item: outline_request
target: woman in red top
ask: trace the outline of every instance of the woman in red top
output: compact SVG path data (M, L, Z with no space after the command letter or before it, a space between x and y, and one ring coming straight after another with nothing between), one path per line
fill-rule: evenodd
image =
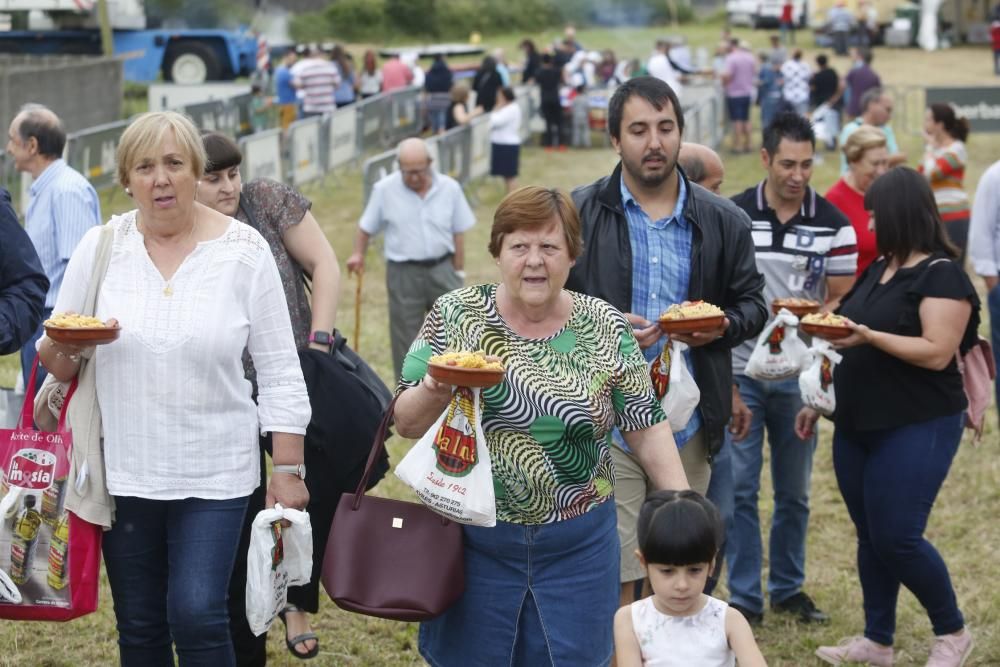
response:
M857 237L858 253L857 275L861 274L864 270L878 255L874 233L870 227L870 216L864 205L864 195L873 182L888 170L888 153L886 136L880 129L869 125L862 125L850 135L842 147L848 163L848 170L825 194L825 198L837 207L850 221Z

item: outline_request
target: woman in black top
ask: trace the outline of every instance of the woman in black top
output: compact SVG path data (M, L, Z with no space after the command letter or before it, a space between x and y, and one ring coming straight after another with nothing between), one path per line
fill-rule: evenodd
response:
M525 59L522 70L522 84L526 85L534 82L537 73L541 66L541 57L534 43L531 39L524 39L519 46L524 53Z
M930 653L935 665L960 665L972 647L971 634L966 630L945 562L923 535L932 506L960 442L967 402L954 355L966 352L975 341L979 320L979 301L970 281L956 260L959 252L947 239L930 187L916 171L899 166L877 179L865 194L865 208L871 211L880 258L873 262L843 299L838 312L850 319L851 336L831 343L842 350L843 359L833 372L837 406L834 418L833 460L838 484L858 534L857 562L864 602L865 636L817 649L817 655L829 662L856 661L885 666L891 664L896 605L900 584L909 589L927 610L936 638ZM812 433L818 414L805 407L795 423L800 438Z
M502 81L497 69L496 60L490 56L485 56L480 67L475 74L472 87L476 94L476 105L482 107L485 112L490 112L495 107L497 90L502 86Z
M543 139L543 145L548 148L558 148L562 143L563 122L564 120L560 97L560 88L563 83L563 71L555 65L552 54L544 53L541 58L541 66L535 77L540 89L541 112L544 119L546 127Z

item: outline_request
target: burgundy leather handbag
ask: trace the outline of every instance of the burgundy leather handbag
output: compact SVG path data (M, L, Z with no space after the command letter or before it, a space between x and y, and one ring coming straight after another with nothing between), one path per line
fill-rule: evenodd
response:
M342 494L331 527L322 569L322 582L330 598L342 609L371 616L403 621L424 621L441 614L454 604L464 591L464 568L463 539L460 525L443 518L421 504L364 495L368 478L384 450L396 399L389 404L377 433L363 475L354 494Z

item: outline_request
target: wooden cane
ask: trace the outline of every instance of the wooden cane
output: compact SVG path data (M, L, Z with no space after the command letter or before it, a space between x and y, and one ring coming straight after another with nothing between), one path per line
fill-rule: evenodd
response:
M363 271L356 272L357 282L355 294L355 311L354 334L353 345L355 352L360 352L361 309L362 297Z

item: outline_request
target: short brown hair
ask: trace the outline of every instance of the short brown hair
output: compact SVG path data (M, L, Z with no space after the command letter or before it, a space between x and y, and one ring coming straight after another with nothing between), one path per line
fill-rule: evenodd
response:
M499 256L503 240L506 235L520 229L535 229L549 224L553 217L557 217L562 225L570 258L575 260L582 253L583 245L579 215L569 195L555 188L546 188L538 186L527 186L518 189L506 196L500 203L495 211L488 249L493 258Z
M182 153L188 160L197 179L203 176L207 159L203 143L193 122L187 115L172 111L146 112L131 122L122 135L116 152L117 172L119 183L126 188L129 183L129 174L138 161L157 149L163 141L167 132L172 131Z
M862 159L868 150L878 148L887 147L887 139L885 133L880 129L871 125L863 124L853 131L843 143L842 150L848 163L854 163Z

